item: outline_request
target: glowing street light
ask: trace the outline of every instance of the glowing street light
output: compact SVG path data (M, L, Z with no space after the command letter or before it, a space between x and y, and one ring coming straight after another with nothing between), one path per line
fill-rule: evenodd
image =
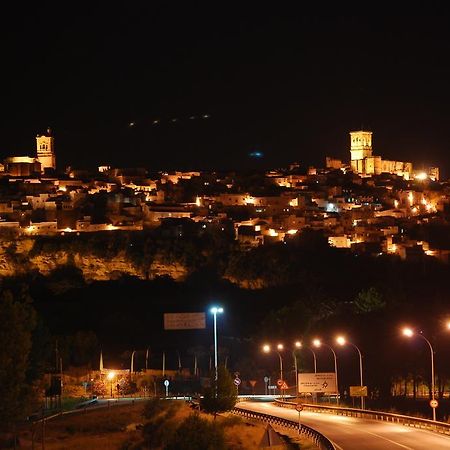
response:
M215 306L210 309L210 311L213 315L214 321L214 350L215 372L215 395L217 398L217 393L218 373L218 361L217 340L217 314L221 314L224 312L224 308Z
M448 322L447 320L446 326L447 330L450 330L450 319Z
M116 375L114 371L110 371L107 376L107 377L110 381L110 394L112 398L113 396L113 379L114 379Z
M402 334L406 337L411 338L415 336L419 336L426 341L430 349L431 359L431 395L432 399L430 405L432 408L433 417L433 421L436 421L436 411L437 403L435 399L435 379L434 356L434 351L430 341L425 337L421 331L417 333L412 329L408 327L402 328Z
M344 336L337 336L336 341L337 345L343 346L347 344L350 345L356 349L358 353L359 357L360 373L360 383L361 389L363 386L363 369L362 354L359 348L354 344L348 341L347 340ZM364 396L360 396L361 404L361 409L364 409Z
M414 335L414 331L410 328L406 327L402 329L402 334L407 337L412 337Z
M295 379L296 393L296 397L298 397L298 365L296 351L297 350L302 348L302 344L300 341L296 341L294 344L294 348L292 351L292 353L294 361Z
M328 348L329 348L333 355L334 361L335 379L337 395L337 403L339 403L339 396L338 377L338 373L337 356L333 348L329 345L325 343L322 343L320 339L314 339L313 342L314 347L319 348L323 345Z
M277 348L276 353L277 353L279 357L280 367L280 379L283 380L283 364L282 357L280 353L280 351L284 350L284 345L280 343L279 343L276 348ZM264 353L269 353L271 352L271 348L270 345L266 344L262 347Z

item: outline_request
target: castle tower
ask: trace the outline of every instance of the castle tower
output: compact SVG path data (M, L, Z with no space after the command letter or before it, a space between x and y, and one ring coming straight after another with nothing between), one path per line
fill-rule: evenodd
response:
M372 157L372 132L360 130L361 131L354 131L350 132L350 142L351 146L350 150L351 154L351 166L354 171L358 173L365 173L365 158Z
M37 153L37 158L41 165L41 169L43 173L46 168L56 169L56 163L54 149L54 139L51 133L50 127L45 135L36 135Z

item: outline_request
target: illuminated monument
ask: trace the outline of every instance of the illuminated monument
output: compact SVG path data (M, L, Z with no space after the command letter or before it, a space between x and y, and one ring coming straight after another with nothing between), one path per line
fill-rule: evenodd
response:
M350 139L351 167L354 172L362 176L380 175L382 173L386 173L395 174L402 177L407 180L413 178L413 170L412 163L407 162L384 160L379 156L373 155L372 144L372 132L360 130L350 132Z
M362 177L369 177L386 173L393 174L408 180L412 179L423 180L429 179L435 182L439 180L439 167L430 167L425 170L414 170L411 162L384 160L381 156L373 155L372 142L372 137L373 133L370 131L360 130L350 132L350 152L351 156L350 163L350 167L342 163L342 160L327 156L326 159L326 168L334 170L343 170L345 171L349 169Z
M56 169L56 162L54 150L54 139L51 133L50 127L45 135L36 135L37 153L37 159L40 163L42 172L45 172L45 169Z

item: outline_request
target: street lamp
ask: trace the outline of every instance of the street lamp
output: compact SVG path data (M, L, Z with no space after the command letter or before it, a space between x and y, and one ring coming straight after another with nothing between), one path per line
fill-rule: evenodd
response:
M110 381L110 396L113 397L113 380L115 376L115 372L114 371L110 371L107 376L107 377Z
M282 357L280 353L284 348L283 344L278 344L277 347L276 353L278 354L280 365L280 379L283 380L283 364ZM264 353L269 353L271 352L271 348L270 345L266 344L262 347Z
M280 380L283 381L283 362L282 357L280 351L283 351L284 347L284 345L280 343L279 343L276 348L277 348L276 352L279 358L280 368ZM271 349L270 345L266 344L264 345L263 346L263 352L266 353L270 353ZM283 393L284 391L281 384L280 388L282 393L282 399L283 397Z
M435 379L434 356L434 351L430 341L425 337L421 331L418 333L414 332L414 330L408 327L402 328L402 334L406 337L411 338L415 336L419 336L426 341L430 349L431 359L431 394L432 400L430 404L432 408L433 417L433 421L436 421L436 411L437 403L435 399Z
M217 398L217 393L218 373L218 362L217 341L217 314L222 314L225 310L221 307L217 307L215 306L210 309L210 311L213 315L214 321L214 349L215 371L215 395Z
M320 348L323 345L328 348L329 348L333 355L334 360L335 378L336 387L337 395L337 404L339 404L339 397L338 376L337 356L333 348L329 345L325 343L321 342L321 340L319 339L315 339L313 340L313 344L316 348Z
M336 339L336 343L341 346L348 344L355 348L357 351L359 356L360 374L360 383L361 389L362 391L363 383L363 369L362 354L359 348L354 344L350 342L348 342L344 336L338 336ZM364 396L361 395L360 400L361 398L361 409L364 409Z
M294 360L295 375L296 395L296 399L298 396L298 368L297 357L295 351L302 348L302 344L300 341L296 341L294 344L294 348L295 347L292 351L292 353Z

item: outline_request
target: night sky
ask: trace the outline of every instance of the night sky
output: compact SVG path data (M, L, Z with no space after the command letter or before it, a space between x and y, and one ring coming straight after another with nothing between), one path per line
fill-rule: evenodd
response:
M187 1L184 7L149 1L145 7L130 1L117 8L109 4L88 7L77 2L60 2L60 6L45 7L40 1L38 6L16 5L2 15L1 33L2 73L1 105L2 111L0 157L15 154L34 154L36 134L51 126L56 137L58 166L61 170L67 165L83 167L108 163L117 166L145 166L154 170L180 168L248 168L269 165L279 167L293 161L321 165L326 154L348 159L349 131L363 127L374 131L374 152L386 158L440 165L447 173L450 166L450 19L439 11L385 16L366 13L355 16L331 16L305 15L293 10L276 10L275 3L269 8L245 8L211 2L209 7L197 7ZM257 162L247 156L252 151L264 151L265 159Z

